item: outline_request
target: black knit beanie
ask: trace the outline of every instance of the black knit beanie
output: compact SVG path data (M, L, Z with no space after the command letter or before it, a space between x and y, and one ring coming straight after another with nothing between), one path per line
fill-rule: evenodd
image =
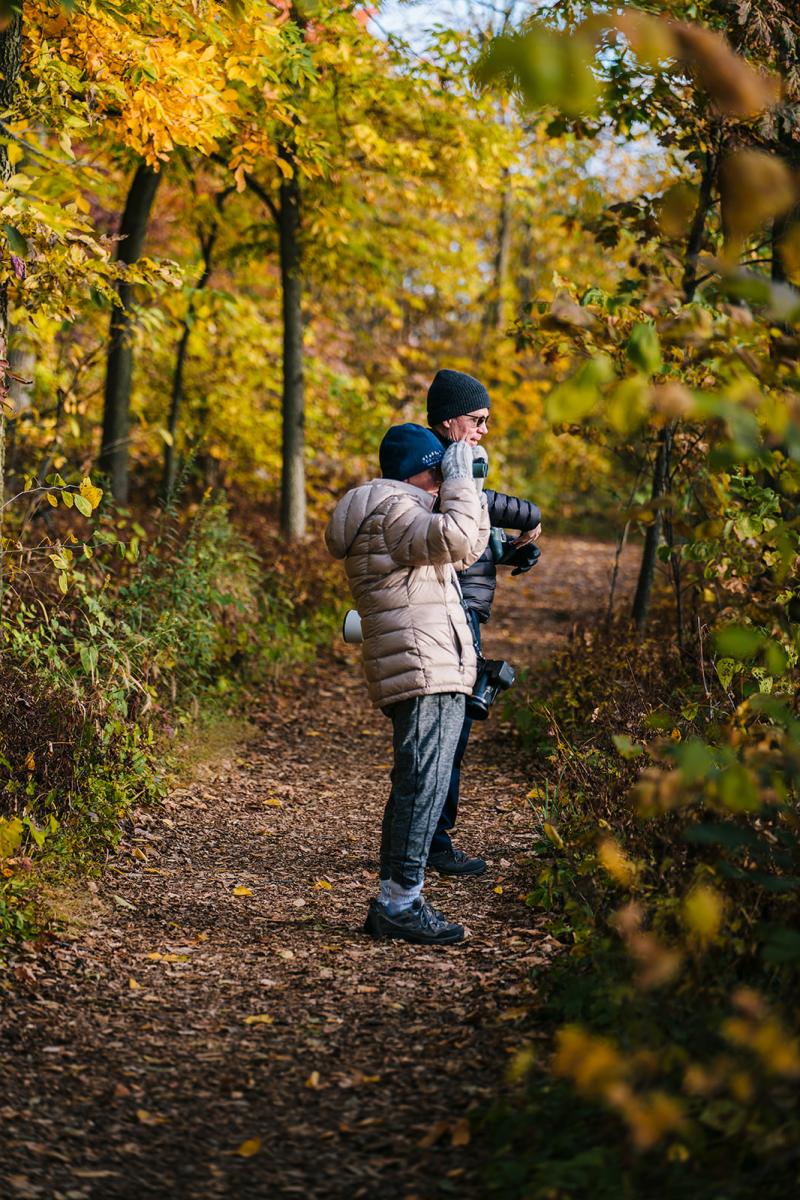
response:
M437 373L427 393L427 414L429 426L435 426L445 420L467 414L490 406L490 399L486 388L475 378L465 373L449 369L441 369Z

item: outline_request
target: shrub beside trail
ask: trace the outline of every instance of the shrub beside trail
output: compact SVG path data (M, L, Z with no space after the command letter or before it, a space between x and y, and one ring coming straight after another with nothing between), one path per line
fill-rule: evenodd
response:
M234 528L225 498L208 498L185 514L167 513L152 533L124 517L99 523L92 536L65 557L66 592L47 564L31 555L31 571L17 571L3 624L0 679L0 943L32 936L42 925L35 894L40 880L97 868L118 843L130 807L165 795L174 776L174 750L187 730L235 711L250 687L270 678L282 665L308 660L332 624L332 593L320 566L281 558L277 546L265 547L264 557Z
M800 1067L796 998L800 963L800 829L797 806L800 730L794 707L795 668L768 626L723 625L696 652L681 655L664 619L642 641L625 626L578 632L569 647L512 699L521 736L545 755L548 769L529 794L538 829L531 865L530 907L550 914L551 930L564 943L564 954L541 979L536 1021L548 1036L522 1045L509 1070L507 1091L487 1121L495 1151L490 1177L492 1194L525 1198L652 1196L713 1200L794 1195L800 1166L797 1091ZM766 667L772 666L772 689L761 691Z

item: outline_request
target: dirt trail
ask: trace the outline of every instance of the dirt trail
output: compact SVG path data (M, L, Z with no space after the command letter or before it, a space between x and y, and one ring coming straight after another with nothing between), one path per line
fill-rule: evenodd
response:
M295 693L269 697L253 718L258 732L236 757L172 797L163 813L141 813L122 851L84 907L84 929L21 963L13 989L2 995L0 1130L0 1195L57 1200L153 1197L320 1198L482 1196L480 1148L468 1143L468 1113L491 1097L519 1035L515 1028L529 990L528 972L557 950L522 903L532 828L526 795L536 765L522 760L496 718L477 730L465 768L463 818L456 842L487 857L491 867L482 879L454 882L432 875L425 890L436 906L469 925L471 939L449 951L370 942L360 931L369 898L375 893L377 844L390 754L389 723L368 710L354 651L337 647ZM563 640L573 623L605 610L613 546L547 538L541 564L527 576L503 582L487 649L520 664L534 664ZM625 556L619 594L629 598L636 554Z

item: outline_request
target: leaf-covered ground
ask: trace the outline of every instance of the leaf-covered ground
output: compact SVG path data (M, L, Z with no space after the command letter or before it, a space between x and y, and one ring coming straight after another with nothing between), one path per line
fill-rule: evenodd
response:
M450 882L432 874L426 891L438 908L466 923L472 935L463 947L433 950L372 942L360 932L368 901L375 891L377 843L390 754L390 724L367 707L355 651L335 646L316 671L265 696L252 740L172 797L162 811L139 812L120 854L100 882L74 901L75 923L60 941L21 955L1 997L0 1194L48 1200L127 1197L395 1197L482 1196L480 1141L470 1134L470 1117L499 1087L530 996L529 971L559 951L523 903L533 823L526 795L537 772L496 717L477 731L467 763L459 845L486 855L491 868L483 878ZM613 546L548 538L540 565L528 576L503 582L487 650L532 667L567 635L573 622L595 620L606 605ZM620 596L630 596L636 552L625 557Z

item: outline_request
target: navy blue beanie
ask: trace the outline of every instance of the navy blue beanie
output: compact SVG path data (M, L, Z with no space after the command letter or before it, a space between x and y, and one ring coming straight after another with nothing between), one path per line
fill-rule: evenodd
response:
M382 475L386 479L405 480L427 469L437 466L442 460L444 453L444 447L432 431L416 424L407 423L390 428L382 440L379 451L379 458Z

